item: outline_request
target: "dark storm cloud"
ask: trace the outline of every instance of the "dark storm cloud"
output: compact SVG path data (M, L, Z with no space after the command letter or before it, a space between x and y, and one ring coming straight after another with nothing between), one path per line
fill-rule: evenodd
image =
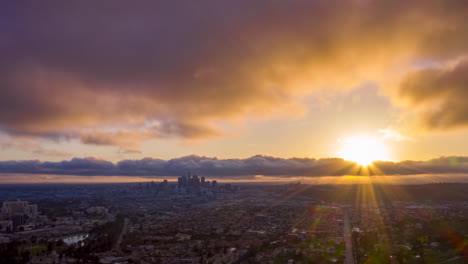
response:
M294 158L285 159L259 155L244 159L221 159L197 156L189 156L168 160L147 158L139 160L124 160L115 164L107 161L93 158L75 158L69 161L53 162L27 161L6 161L0 162L0 173L7 173L46 174L69 175L102 175L141 176L145 177L160 176L180 176L189 171L205 176L224 177L228 178L259 175L266 176L290 177L297 176L311 177L320 176L361 175L399 175L461 173L468 173L468 157L443 157L427 161L380 162L376 162L369 170L356 165L355 163L336 158L322 159Z
M57 139L78 138L87 144L113 145L134 150L142 140L170 136L189 139L209 137L221 134L214 125L217 120L270 116L274 113L299 113L302 107L293 97L323 86L349 88L379 76L398 62L414 59L428 59L443 60L468 53L468 28L466 22L468 7L465 1L250 1L107 1L10 1L0 4L0 128L11 135ZM134 137L123 140L121 136L134 128ZM99 130L101 135L90 136L87 130ZM170 124L148 128L147 123ZM121 133L107 128L121 127ZM436 114L445 115L445 108Z

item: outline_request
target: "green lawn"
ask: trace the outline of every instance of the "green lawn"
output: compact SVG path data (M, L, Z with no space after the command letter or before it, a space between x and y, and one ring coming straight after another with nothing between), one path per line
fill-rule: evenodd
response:
M31 253L31 257L39 255L41 252L46 251L47 251L47 245L45 244L39 244L29 249L30 253Z

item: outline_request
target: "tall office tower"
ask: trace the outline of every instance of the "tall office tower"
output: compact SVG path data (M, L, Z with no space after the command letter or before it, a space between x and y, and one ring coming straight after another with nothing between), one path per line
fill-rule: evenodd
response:
M193 185L194 187L198 187L200 184L200 180L197 175L195 175L191 178L193 178Z
M183 177L178 177L178 181L177 184L179 188L183 187Z
M188 172L187 175L186 182L186 186L188 187L192 186L192 176L190 172Z
M201 185L204 186L205 184L205 178L203 175L201 178Z

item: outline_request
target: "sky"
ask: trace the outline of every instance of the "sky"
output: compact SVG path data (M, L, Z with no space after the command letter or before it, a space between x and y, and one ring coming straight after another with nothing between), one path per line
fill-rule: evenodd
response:
M274 175L283 174L342 174L347 161L338 161L333 169L323 170L314 167L316 162L334 161L336 157L358 162L356 157L342 154L347 143L358 138L372 139L386 155L374 159L393 163L375 174L468 173L466 156L468 147L468 28L466 22L468 3L462 0L388 1L357 0L341 1L282 1L276 0L250 1L112 1L11 1L0 5L0 173L43 173L85 175L106 174L124 175L176 174L189 169L232 176L260 174ZM143 167L149 159L167 169L136 167L143 173L121 172L120 162L133 161ZM280 169L263 164L259 170L244 165L259 157L281 163ZM226 174L213 170L204 170L200 160L221 168L228 168ZM288 163L304 158L303 171ZM92 167L101 161L110 166L104 171ZM56 168L78 162L85 168ZM400 169L406 160L411 163L411 171ZM192 165L181 165L176 161L190 159ZM167 170L172 161L180 166Z

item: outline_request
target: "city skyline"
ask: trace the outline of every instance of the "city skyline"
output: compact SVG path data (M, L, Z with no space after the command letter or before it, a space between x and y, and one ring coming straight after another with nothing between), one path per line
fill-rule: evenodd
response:
M0 0L0 264L426 264L467 264L468 256L468 0L200 0L196 1L160 0L106 0L92 1L70 0Z

